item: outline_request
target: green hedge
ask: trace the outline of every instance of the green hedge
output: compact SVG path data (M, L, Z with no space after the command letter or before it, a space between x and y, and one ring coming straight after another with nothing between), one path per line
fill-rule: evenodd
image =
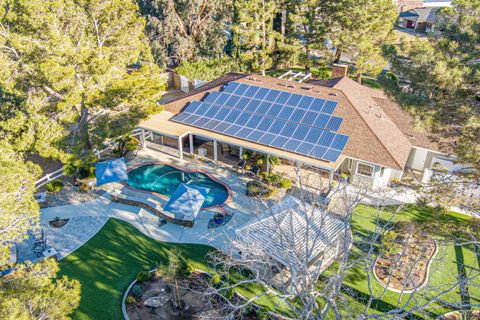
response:
M54 180L45 185L47 191L53 193L57 193L61 191L64 185L60 180Z
M199 80L210 81L230 72L239 72L243 70L242 67L237 64L237 61L229 57L224 57L215 59L208 60L204 60L193 62L184 62L174 70L179 74L182 75L191 80Z

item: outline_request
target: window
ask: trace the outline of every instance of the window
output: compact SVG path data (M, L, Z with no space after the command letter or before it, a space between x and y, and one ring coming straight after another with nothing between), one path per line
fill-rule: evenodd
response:
M383 177L385 169L385 167L381 167L380 170L380 177Z
M357 174L369 177L372 177L373 173L373 166L371 165L366 164L362 163L358 163L356 172Z

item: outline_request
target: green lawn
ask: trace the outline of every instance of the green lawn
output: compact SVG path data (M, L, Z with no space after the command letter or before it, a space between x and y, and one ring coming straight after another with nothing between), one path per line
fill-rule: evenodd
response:
M400 214L393 215L394 208L379 213L376 209L366 206L360 205L355 209L352 228L355 240L351 253L351 261L362 255L362 251L368 248L367 240L376 232L393 216L393 221L412 221L425 225L440 245L437 256L432 263L428 285L417 294L418 297L429 298L450 287L456 282L462 269L468 273L472 270L478 274L479 263L471 246L456 247L444 241L449 237L449 224L459 226L461 230L467 228L470 223L470 217L451 212L447 214L440 214L427 207L413 205L407 206ZM360 304L369 297L366 272L364 263L359 263L348 272L344 282L344 292L349 300L355 300ZM402 298L398 293L387 291L382 297L373 303L373 312L380 312L390 309L407 302L409 295L405 294ZM462 297L469 300L473 303L480 304L480 279L476 278L476 284L469 287L469 295ZM453 303L459 303L463 300L457 287L454 290L441 296L441 299ZM434 317L447 311L441 304L434 304L432 310L428 317ZM371 277L373 293L376 297L380 297L384 289ZM361 309L361 305L355 308ZM411 306L415 302L410 302Z
M165 243L153 240L145 236L132 226L119 220L110 219L101 230L85 245L59 262L61 270L60 275L66 275L81 282L81 299L80 306L73 315L73 319L123 319L121 308L121 301L124 293L139 271L153 269L160 261L165 262L168 256L168 251L175 248L196 267L204 270L208 270L204 257L212 248L207 246L199 245L186 245Z

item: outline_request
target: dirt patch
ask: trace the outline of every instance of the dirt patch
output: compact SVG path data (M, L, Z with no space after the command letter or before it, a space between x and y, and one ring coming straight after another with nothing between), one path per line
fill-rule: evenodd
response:
M400 224L392 231L387 232L384 236L382 247L382 252L375 263L374 270L377 279L386 287L400 291L409 291L419 287L424 284L427 279L428 273L428 266L436 251L436 243L430 235L423 232L413 224L409 223Z
M172 279L163 277L159 278L155 277L147 283L139 284L135 284L129 292L126 302L126 310L130 320L140 320L159 319L163 320L186 319L220 319L224 318L229 314L222 299L211 296L204 293L207 289L208 275L200 273L195 273L188 277ZM141 286L142 295L136 297L132 303L132 299L135 295L135 286ZM254 315L244 315L243 319L250 320L259 319ZM155 307L149 306L149 302L157 303Z
M212 317L222 317L221 308L215 306L216 303L203 294L205 287L202 274L194 274L186 279L179 278L174 281L170 281L165 278L153 278L153 280L145 284L136 284L142 286L142 296L135 298L135 302L131 304L127 304L127 312L130 320L151 319L193 319L203 314L207 314ZM146 300L157 297L160 301L160 306L155 308L145 305ZM134 287L128 295L134 296Z
M60 228L67 224L70 219L55 219L57 220L52 220L48 222L50 227L55 228Z

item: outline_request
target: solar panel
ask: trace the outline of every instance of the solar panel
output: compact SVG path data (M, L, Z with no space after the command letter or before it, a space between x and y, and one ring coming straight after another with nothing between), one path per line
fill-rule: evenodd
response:
M180 113L174 116L172 120L208 130L217 132L277 148L328 161L336 161L345 147L349 137L336 132L341 126L343 119L332 115L336 108L338 102L254 86L243 83L232 82L224 86L222 92L214 91L205 97L204 101L193 101Z

